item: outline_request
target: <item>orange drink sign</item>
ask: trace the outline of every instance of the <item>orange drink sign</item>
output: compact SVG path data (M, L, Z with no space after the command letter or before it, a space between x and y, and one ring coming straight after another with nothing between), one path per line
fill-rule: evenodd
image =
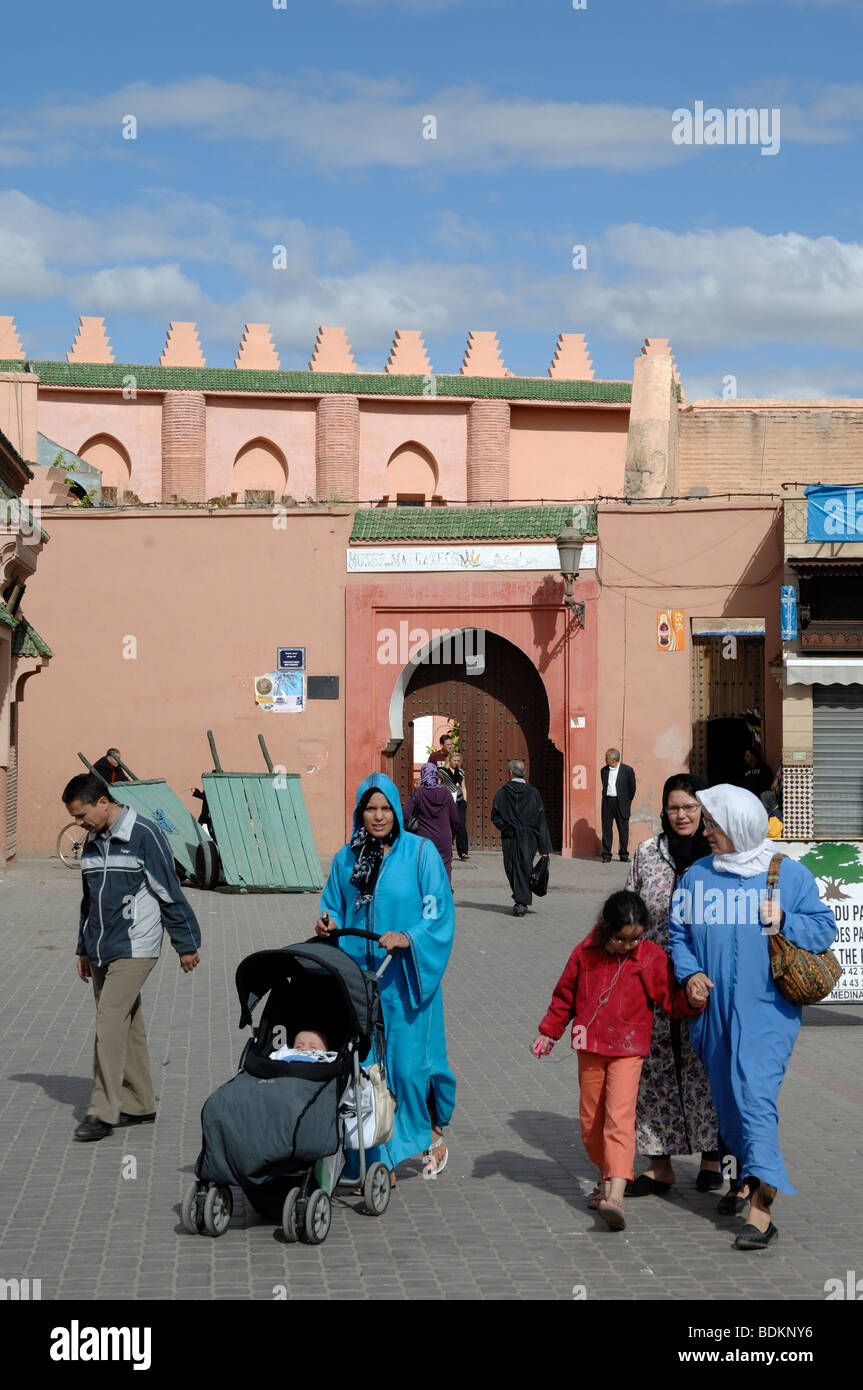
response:
M684 632L684 610L657 610L657 645L659 651L676 651L683 650L685 645Z

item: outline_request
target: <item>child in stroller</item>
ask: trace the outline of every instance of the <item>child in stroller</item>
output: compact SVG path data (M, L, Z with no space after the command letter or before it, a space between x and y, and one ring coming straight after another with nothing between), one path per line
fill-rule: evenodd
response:
M309 1029L302 1029L296 1034L291 1045L282 1047L270 1054L270 1060L290 1061L295 1060L332 1061L338 1057L336 1053L328 1051L326 1039L320 1031Z
M269 997L260 1019L242 1053L238 1074L212 1094L202 1108L203 1147L195 1167L196 1179L182 1202L182 1220L187 1231L218 1236L228 1229L233 1207L231 1185L239 1186L252 1206L266 1217L280 1216L286 1240L318 1244L325 1240L331 1225L331 1196L345 1168L346 1127L356 1115L357 1096L363 1120L370 1088L361 1087L360 1062L371 1050L383 1063L384 1039L378 980L392 957L388 955L377 973L363 970L346 952L316 938L300 945L258 952L246 958L237 969L236 985L241 1007L240 1027L252 1024L254 1011L265 995ZM364 1122L352 1125L360 1160L360 1186L366 1211L375 1216L384 1214L390 1199L389 1172L382 1162L366 1166ZM316 1038L329 1044L328 1057L297 1056L296 1041L312 1018L317 1022ZM294 1039L293 1057L283 1060L277 1055L285 1038ZM348 928L340 934L371 935ZM374 1143L384 1142L388 1135L376 1135ZM349 1087L353 1082L353 1116Z

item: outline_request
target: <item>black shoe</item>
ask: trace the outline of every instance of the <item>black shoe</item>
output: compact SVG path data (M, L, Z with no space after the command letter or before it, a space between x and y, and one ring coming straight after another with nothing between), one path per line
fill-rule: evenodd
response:
M113 1131L113 1127L102 1121L97 1115L89 1114L78 1126L74 1132L74 1139L83 1142L100 1140L110 1135Z
M724 1216L740 1215L749 1199L741 1197L738 1190L732 1189L720 1199L717 1205L717 1213Z
M602 863L611 863L611 856L602 855Z
M653 1179L648 1174L641 1174L633 1180L627 1183L625 1190L625 1196L639 1197L649 1195L663 1195L671 1191L673 1184Z
M517 902L514 906L512 911L514 916L520 917L525 916L527 909L526 905Z
M459 854L458 857L461 861L465 861L468 860L469 856L468 854Z
M762 1232L752 1224L747 1224L743 1226L734 1243L734 1248L741 1250L759 1250L764 1249L774 1240L778 1237L778 1230L771 1221L766 1231Z
M630 856L626 853L621 853L619 857L620 862L630 862Z
M115 1126L113 1127L125 1127L142 1124L151 1124L155 1122L156 1117L156 1113L135 1115L121 1112Z
M698 1192L702 1193L706 1193L720 1189L725 1184L721 1172L705 1169L701 1169L697 1174L695 1186Z

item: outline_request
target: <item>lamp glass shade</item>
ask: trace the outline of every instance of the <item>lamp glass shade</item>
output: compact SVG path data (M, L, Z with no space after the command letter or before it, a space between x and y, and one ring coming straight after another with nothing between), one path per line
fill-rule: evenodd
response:
M570 574L576 576L579 572L584 542L584 534L569 526L558 537L556 543L559 552L560 570L563 575Z

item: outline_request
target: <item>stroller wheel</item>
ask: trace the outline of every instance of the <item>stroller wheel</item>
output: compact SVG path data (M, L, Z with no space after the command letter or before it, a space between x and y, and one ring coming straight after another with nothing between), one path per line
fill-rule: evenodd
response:
M230 1187L220 1184L209 1188L203 1201L203 1226L206 1233L213 1237L221 1236L228 1228L231 1219L233 1207L233 1201Z
M363 1188L363 1198L366 1211L375 1216L381 1216L387 1209L390 1199L391 1189L390 1172L384 1163L378 1162L372 1165L367 1172Z
M203 1230L203 1207L204 1191L196 1180L185 1193L181 1207L181 1217L183 1225L190 1234L200 1234Z
M320 1244L327 1238L331 1223L331 1202L328 1194L321 1189L317 1189L312 1195L306 1204L304 1219L304 1234L305 1242L311 1244Z
M292 1187L286 1196L282 1212L282 1226L286 1242L295 1243L300 1240L300 1230L298 1218L297 1204L300 1190L298 1187Z

